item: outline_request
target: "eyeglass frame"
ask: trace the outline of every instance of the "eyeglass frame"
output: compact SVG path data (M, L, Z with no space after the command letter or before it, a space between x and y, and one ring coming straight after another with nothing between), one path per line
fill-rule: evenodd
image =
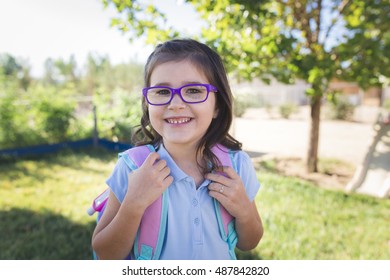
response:
M214 86L210 84L195 83L193 84L187 84L182 86L178 88L174 88L166 86L160 86L146 87L142 89L143 96L144 96L148 104L155 106L161 106L169 104L172 100L176 94L180 97L183 102L189 104L194 104L201 103L205 102L208 98L210 92L218 92L217 88ZM189 86L203 86L207 89L207 93L205 99L201 101L187 102L189 101L184 100L184 99L181 93L182 88L188 87ZM148 90L153 89L155 88L168 89L171 91L171 97L168 102L160 104L151 103L148 98L147 95Z

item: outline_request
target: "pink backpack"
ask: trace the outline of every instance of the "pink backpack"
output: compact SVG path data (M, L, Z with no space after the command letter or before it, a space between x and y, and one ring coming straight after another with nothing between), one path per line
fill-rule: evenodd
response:
M135 241L133 249L135 258L139 260L159 259L163 244L167 222L167 202L169 186L160 197L147 208L142 218ZM234 219L218 201L214 199L214 206L220 232L222 239L229 244L229 252L231 259L237 259L234 251L237 241L237 235L234 224ZM142 165L144 161L150 153L156 151L152 145L145 145L132 148L119 154L119 157L124 159L125 162L131 170L135 170ZM211 150L218 158L223 166L229 166L237 170L233 160L232 153L229 149L221 145L216 145ZM98 212L97 222L102 214L109 195L109 189L96 197L91 208L87 211L89 215L93 215L94 212Z

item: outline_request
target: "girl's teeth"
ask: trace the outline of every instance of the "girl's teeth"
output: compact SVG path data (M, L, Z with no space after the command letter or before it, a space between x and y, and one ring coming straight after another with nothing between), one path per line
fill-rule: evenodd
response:
M167 123L176 124L180 124L185 123L190 121L190 118L185 118L181 119L170 119L166 120L169 122Z

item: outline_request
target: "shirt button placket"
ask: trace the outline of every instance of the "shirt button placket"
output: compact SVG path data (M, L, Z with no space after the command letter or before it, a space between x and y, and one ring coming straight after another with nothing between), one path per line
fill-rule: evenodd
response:
M193 198L192 202L194 215L193 221L194 227L194 240L196 244L201 245L202 243L202 233L201 214L198 198Z

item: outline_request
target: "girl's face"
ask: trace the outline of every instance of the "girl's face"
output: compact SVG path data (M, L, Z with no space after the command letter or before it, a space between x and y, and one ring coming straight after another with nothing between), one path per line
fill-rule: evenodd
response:
M185 103L176 93L170 103L166 105L158 106L149 105L149 117L152 126L158 134L162 136L164 145L167 147L181 145L188 147L196 148L198 143L206 132L213 118L217 117L216 101L215 92L210 92L206 101L202 103L192 104ZM150 78L150 86L166 86L174 88L178 88L187 84L192 84L196 83L205 84L209 84L208 80L203 73L199 71L189 60L168 62L158 65L153 71Z

